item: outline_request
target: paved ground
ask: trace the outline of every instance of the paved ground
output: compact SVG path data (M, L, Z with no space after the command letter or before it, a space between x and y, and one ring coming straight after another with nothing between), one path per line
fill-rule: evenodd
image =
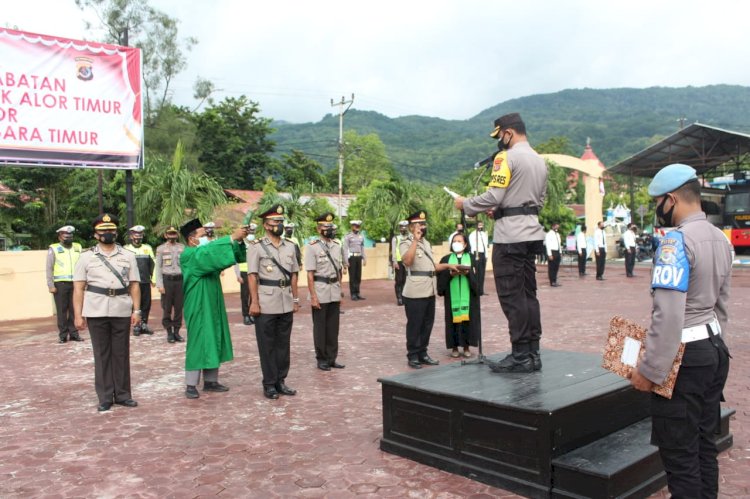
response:
M515 497L507 492L379 451L378 443L382 432L381 390L376 378L406 371L403 309L395 306L391 281L368 281L361 286L366 302L345 301L346 314L342 316L340 361L348 366L343 371L323 372L315 368L309 307L296 316L292 342L292 369L287 383L300 391L297 396L270 401L262 397L259 366L253 328L241 325L238 294L226 295L236 359L222 368L221 381L232 387L227 394L201 394L200 400L186 400L183 395L184 344L168 345L161 329L155 336L131 338L133 392L140 405L133 409L117 406L108 413L97 414L90 341L57 345L54 320L0 323L0 364L7 376L0 387L0 497L344 497L413 497L418 498ZM561 288L549 288L542 267L540 292L544 325L543 348L601 353L609 318L616 313L647 323L649 314L648 267L637 267L635 279L625 279L622 263L611 263L603 283L590 276L580 280L572 267L561 269ZM727 405L738 409L732 424L735 446L720 457L722 497L750 497L750 369L744 362L750 347L746 326L750 321L750 269L736 269L730 307L732 313L731 346L734 357L726 393ZM494 293L494 285L488 279L488 295L483 303L485 354L508 350L507 329ZM444 347L440 304L430 354L444 363L452 361ZM159 324L159 309L151 323Z

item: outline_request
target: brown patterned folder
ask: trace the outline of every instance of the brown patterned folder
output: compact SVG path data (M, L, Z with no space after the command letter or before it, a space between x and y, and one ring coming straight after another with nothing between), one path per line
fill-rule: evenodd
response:
M643 354L647 330L638 324L619 316L614 316L610 321L607 343L604 351L602 367L626 378L633 367L623 362L623 352L633 360L636 355L639 362ZM653 392L666 398L671 398L684 352L684 343L681 344L671 370L666 379L662 385L654 385Z

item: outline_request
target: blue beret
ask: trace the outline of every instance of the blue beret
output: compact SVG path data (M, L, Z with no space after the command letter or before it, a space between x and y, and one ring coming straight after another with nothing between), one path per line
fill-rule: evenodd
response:
M661 169L652 180L648 187L648 192L649 196L654 197L662 196L668 193L675 191L686 183L697 178L695 169L685 164L671 164Z

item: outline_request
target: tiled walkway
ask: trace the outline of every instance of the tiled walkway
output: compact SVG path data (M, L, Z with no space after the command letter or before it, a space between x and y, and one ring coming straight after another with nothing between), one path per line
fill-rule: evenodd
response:
M406 370L403 308L396 307L391 281L367 281L361 286L366 302L344 301L339 359L347 368L324 373L315 367L309 307L296 315L292 340L292 367L287 383L300 393L271 402L263 397L253 326L242 326L238 294L226 295L236 359L221 369L221 381L232 388L227 394L202 394L199 400L187 400L183 394L184 344L168 345L160 327L155 335L131 338L133 393L140 406L133 409L116 406L107 413L97 413L90 341L57 345L54 319L0 323L0 361L5 377L0 386L0 497L304 497L412 497L416 498L515 497L505 491L379 451L382 428L381 391L377 379ZM647 324L650 308L647 267L636 268L637 278L626 280L622 264L611 264L604 282L595 281L592 275L580 280L574 268L561 269L560 289L547 286L543 267L539 276L544 327L543 348L601 353L610 316L620 314ZM750 369L746 361L750 348L750 269L736 269L731 299L732 324L729 333L733 359L726 397L728 406L738 409L733 421L734 447L720 457L722 497L750 497ZM495 353L509 349L506 324L494 294L494 285L489 278L483 305L485 353ZM429 354L443 363L453 361L444 347L441 299ZM161 310L152 313L152 326L158 326Z

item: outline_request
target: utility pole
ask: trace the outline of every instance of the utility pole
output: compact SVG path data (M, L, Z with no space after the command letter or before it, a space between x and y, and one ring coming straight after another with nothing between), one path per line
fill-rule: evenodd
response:
M331 99L331 107L339 106L339 129L338 152L338 161L339 165L338 176L338 225L341 226L342 222L342 205L343 183L344 155L343 130L343 116L352 106L354 99L354 93L351 94L351 99L347 101L342 95L341 101L335 103L333 99ZM348 104L345 110L344 108L343 107Z
M682 116L677 120L679 123L679 128L681 131L684 127L684 124L686 120L687 119L683 116Z
M133 188L133 172L129 168L125 173L126 207L126 221L128 229L134 226ZM122 45L127 47L129 43L129 35L127 27L123 29L122 38ZM139 161L143 162L143 153Z

